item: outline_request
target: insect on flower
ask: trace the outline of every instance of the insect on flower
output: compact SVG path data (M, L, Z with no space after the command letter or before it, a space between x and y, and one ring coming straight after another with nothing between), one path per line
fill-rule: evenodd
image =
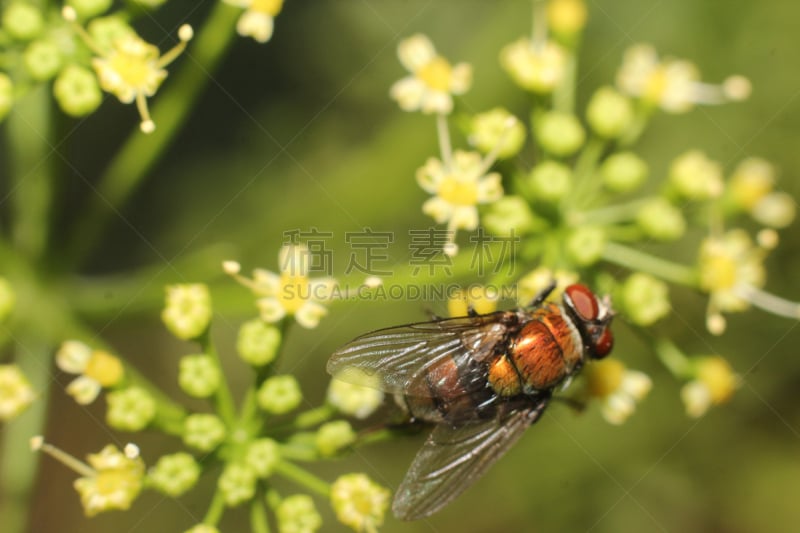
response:
M393 394L412 420L435 425L396 493L393 505L394 515L407 520L423 518L437 511L455 498L474 482L520 438L526 428L538 420L558 387L564 385L591 359L601 359L610 353L614 339L609 326L613 316L608 298L599 299L584 285L572 284L565 289L560 303L545 303L546 299L555 287L553 283L537 295L528 307L512 311L499 311L482 315L471 310L467 316L380 329L359 337L335 352L328 363L328 371L334 373L353 367L378 376L381 389Z

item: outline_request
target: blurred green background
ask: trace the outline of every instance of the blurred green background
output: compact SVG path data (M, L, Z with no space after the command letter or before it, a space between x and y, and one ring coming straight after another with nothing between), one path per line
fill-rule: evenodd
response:
M463 111L478 112L502 103L525 117L526 99L497 65L500 47L530 31L530 2L470 0L288 1L277 19L275 35L266 46L238 38L220 70L214 74L194 115L128 207L110 224L88 270L95 275L121 276L150 264L153 269L131 281L130 291L98 295L111 314L100 313L93 326L109 343L176 398L184 397L175 387L177 357L196 349L167 336L157 318L165 282L195 281L194 274L216 267L188 257L211 246L227 245L226 254L241 261L246 271L257 266L274 269L284 230L316 228L333 232L334 272L342 272L349 250L343 243L344 232L367 228L398 233L390 253L395 262L407 261L407 229L431 226L419 207L427 196L414 182L414 170L437 151L433 118L402 113L388 97L388 87L405 73L396 58L397 39L419 31L427 33L445 57L474 64L474 88L462 99ZM717 353L728 357L744 381L731 403L694 422L684 415L677 383L621 322L617 327L617 356L654 377L654 390L624 427L610 427L594 409L580 416L557 404L472 490L429 520L406 524L389 517L383 531L595 531L770 532L797 531L800 517L800 408L798 404L800 330L796 323L755 311L730 317L728 334L715 339L704 331L704 297L679 289L672 291L675 314L665 332L690 354ZM589 1L590 21L581 54L578 93L580 109L595 88L612 81L624 49L635 42L652 42L663 54L694 59L708 82L739 72L753 80L753 97L743 104L699 109L681 117L658 114L638 147L660 178L672 158L690 148L701 148L731 170L741 158L755 154L773 161L780 170L780 187L799 199L800 47L800 3L792 0L619 0L610 2ZM45 458L31 512L34 532L178 531L189 527L205 511L211 488L202 486L178 501L146 493L129 512L84 518L71 483L75 475ZM425 304L418 302L353 302L336 306L315 331L293 329L282 371L298 373L310 404L319 404L328 383L323 364L336 346L369 329L423 318ZM134 110L108 96L102 109L70 134L61 150L83 176L97 176L134 123ZM113 437L102 424L104 405L81 410L62 391L69 377L57 375L47 439L78 455L98 450ZM348 460L320 464L317 472L328 480L345 471L363 471L385 486L396 487L422 440L422 436L361 449ZM224 278L213 284L216 309L214 333L235 381L244 384L248 377L233 355L236 328L256 311L247 292ZM769 291L800 300L800 232L791 227L769 260ZM153 20L142 20L141 34L155 41L183 19L199 25L212 2L172 2ZM59 215L66 226L91 192L86 182L67 180ZM181 448L180 443L155 435L134 435L146 461ZM344 531L320 501L326 531ZM247 531L247 523L225 518L222 531ZM300 489L286 484L285 494ZM695 251L682 249L688 261ZM64 123L65 136L75 125Z

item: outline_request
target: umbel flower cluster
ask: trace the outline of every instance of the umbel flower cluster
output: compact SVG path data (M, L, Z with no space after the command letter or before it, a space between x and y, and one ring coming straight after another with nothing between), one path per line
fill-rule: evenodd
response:
M179 388L189 397L207 400L208 410L191 411L172 401L125 365L121 358L106 350L75 340L65 341L56 354L57 367L74 377L65 390L80 404L87 405L104 393L107 407L105 421L111 429L132 434L150 430L180 438L183 447L161 457L153 457L132 442L121 448L112 442L83 462L40 437L32 438L31 447L55 457L81 476L73 482L87 517L111 510L128 510L142 491L151 490L176 498L193 489L204 474L216 472L216 489L205 515L197 517L198 524L187 531L194 533L218 532L217 525L226 509L250 506L252 532L268 531L269 514L280 531L317 531L323 524L317 508L321 499L331 506L340 522L359 532L376 531L389 505L389 491L361 473L346 473L329 484L299 464L335 458L358 444L359 436L344 416L364 419L382 404L383 395L366 376L347 376L347 381L332 380L323 406L310 407L295 376L274 372L284 338L294 318L304 327L315 327L322 305L305 301L268 301L274 294L258 299L261 316L241 324L235 350L240 360L251 368L253 378L238 406L222 368L220 356L209 331L213 313L209 289L200 283L168 286L161 320L173 335L190 343L188 353L177 359ZM30 387L9 368L0 370L0 412L4 415L17 411L31 399ZM262 287L268 280L301 283L308 282L303 271L295 269L308 249L288 246L281 251L282 275L259 271ZM303 492L282 494L271 485L274 477L288 479Z
M534 1L533 30L499 50L498 61L513 83L531 96L532 108L515 113L501 105L475 113L459 109L455 98L468 92L475 79L471 64L450 61L438 52L430 38L419 33L403 39L396 50L401 64L409 73L391 87L390 94L402 110L434 117L440 152L418 167L416 182L429 195L421 210L446 228L447 238L441 253L451 256L459 254L459 231L472 232L468 242L498 246L490 256L508 261L514 268L495 268L491 286L516 284L520 306L555 278L561 287L578 279L611 296L620 319L643 333L668 370L684 384L681 394L688 416L697 417L730 398L740 381L725 358L717 354L688 356L659 333L660 322L677 312L670 304L670 285L689 288L706 295L706 328L716 336L726 329L725 314L741 312L753 306L794 319L800 318L800 306L763 291L767 279L763 261L779 242L779 231L793 222L796 203L778 187L777 170L766 160L750 156L729 169L700 149L688 147L665 168L651 168L635 148L655 113L684 114L699 106L745 101L751 90L749 79L735 74L716 84L702 81L699 68L689 60L661 56L651 44L635 44L626 50L614 80L592 92L585 109L576 109L577 54L588 13L583 0ZM623 422L652 385L649 376L628 369L618 360L609 360L588 369L581 398L600 398L604 417L611 423ZM517 244L514 256L503 255L500 245L511 241ZM454 146L450 126L458 125L462 147ZM674 255L677 245L690 253Z
M103 92L109 93L125 104L134 103L140 116L140 128L145 133L152 133L157 126L150 115L147 99L153 96L167 77L166 67L182 53L193 36L193 29L187 24L181 25L177 32L178 43L164 53L140 37L128 21L144 10L152 10L164 4L166 0L132 0L118 10L111 0L66 0L62 9L43 9L38 2L26 0L7 1L1 15L4 38L0 46L4 59L0 69L0 121L7 116L15 102L41 85L48 85L59 108L68 115L78 117L89 115L98 109L103 99ZM283 0L219 0L232 6L243 8L236 25L238 33L262 43L267 42L273 34L274 20L283 7Z

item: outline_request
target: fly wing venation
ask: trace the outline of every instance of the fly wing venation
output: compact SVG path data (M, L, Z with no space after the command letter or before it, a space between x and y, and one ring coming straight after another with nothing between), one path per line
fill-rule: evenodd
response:
M527 428L538 419L548 402L548 398L542 398L539 402L484 420L479 420L461 425L442 423L437 425L415 458L401 485L396 492L392 508L395 515L400 519L413 520L426 517L440 509L461 494L489 469L521 436Z
M467 365L472 361L479 363L493 355L495 348L506 336L508 329L502 319L509 312L498 312L487 315L453 318L387 328L371 332L357 338L336 351L331 357L327 366L328 372L334 375L347 368L357 368L370 375L378 375L379 387L386 392L413 395L426 393L414 386L417 377L427 369L434 367L451 357L458 366Z

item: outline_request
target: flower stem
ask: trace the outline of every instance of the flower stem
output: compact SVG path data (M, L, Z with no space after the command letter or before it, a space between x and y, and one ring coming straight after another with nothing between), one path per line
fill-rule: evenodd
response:
M224 371L223 370L222 363L215 345L211 337L210 328L204 334L200 340L203 348L203 351L212 358L219 369L221 377L221 382L214 396L218 412L228 428L233 428L236 423L236 412L231 391Z
M690 363L687 357L672 342L667 339L659 339L655 344L655 349L659 358L666 368L676 377L681 379L689 377Z
M52 205L54 176L51 159L56 158L51 143L51 96L44 84L28 92L26 96L15 103L8 120L7 153L10 163L13 182L9 189L13 208L12 225L12 237L15 247L31 259L39 258L46 252L49 235L49 214Z
M225 509L225 503L224 496L221 490L217 488L202 523L215 526L221 519Z
M441 159L446 168L450 168L452 156L452 148L448 124L446 115L442 113L438 113L436 118L437 132L440 147Z
M255 533L270 533L270 528L268 523L266 511L263 498L257 497L252 501L251 506L250 520L251 524L251 530Z
M657 257L616 242L607 242L602 257L607 261L633 270L645 272L673 283L690 287L697 287L697 273L693 268Z
M284 477L296 483L325 497L330 496L330 485L326 482L300 467L292 463L285 461L280 461L276 466L275 471L279 473Z
M199 97L202 89L211 77L208 72L213 72L232 40L236 21L242 10L221 2L217 2L174 77L157 96L152 111L152 117L158 128L149 135L142 134L137 126L110 164L100 181L84 216L78 223L72 237L70 263L80 264L91 251L106 224L106 220L121 207L143 182L147 174L170 145Z

